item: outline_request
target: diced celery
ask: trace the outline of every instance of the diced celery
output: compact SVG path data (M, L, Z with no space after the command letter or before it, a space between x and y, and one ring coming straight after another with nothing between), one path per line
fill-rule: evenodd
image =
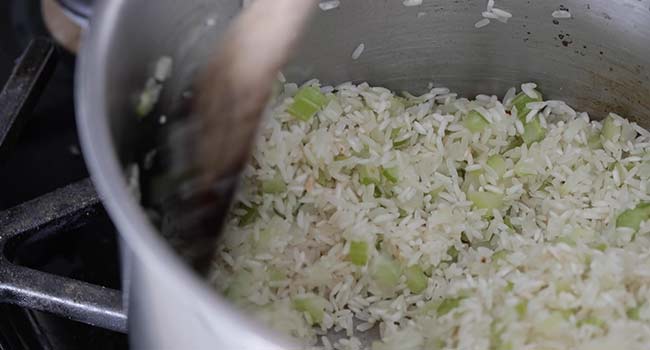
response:
M408 211L406 211L406 210L402 208L398 208L399 216L401 218L403 218L407 216L408 215Z
M359 167L359 171L360 181L363 185L368 185L372 184L379 185L381 180L381 176L379 168L374 167L367 165L363 165Z
M530 97L523 92L520 92L512 101L512 107L516 107L519 119L524 120L530 111L531 110L527 108L527 104L533 102L539 102L543 101L542 95L539 91L535 91L537 94L538 98L534 99Z
M474 206L475 206L479 209L487 209L489 210L501 208L503 205L503 194L499 194L490 192L481 192L473 191L468 194L468 199L473 202Z
M635 208L626 210L617 217L616 224L617 227L625 227L634 229L635 231L639 229L641 222L645 221L650 220L650 202L639 203Z
M429 192L429 193L431 196L431 200L432 202L436 200L437 199L439 194L445 189L443 188L445 187L441 186L439 187L438 187Z
M609 246L605 243L598 243L593 246L593 248L598 250L602 252L606 251L608 247Z
M392 292L397 285L401 274L401 268L393 259L385 255L379 255L374 260L371 274L372 278L380 289L387 293Z
M443 300L437 308L436 310L438 317L444 316L459 306L461 302L464 298L460 297L456 297L458 298L448 298Z
M282 281L286 279L286 274L282 271L278 269L274 268L270 268L268 272L269 279L271 282L275 282Z
M287 112L293 116L301 120L306 121L310 119L328 103L327 97L321 93L319 89L311 86L301 88L295 95L293 103L288 107Z
M601 134L595 133L588 137L588 147L593 150L600 149L602 148Z
M506 216L506 217L503 218L503 223L507 226L512 230L514 230L515 229L513 224L512 223L510 218Z
M514 286L515 286L513 282L509 281L508 281L506 286L505 289L506 291L510 292L514 290Z
M497 261L505 259L508 255L508 251L506 250L500 250L494 253L493 254L491 258L493 262L497 262Z
M319 169L319 173L316 182L322 186L323 187L330 188L334 186L335 182L333 178L325 171Z
M427 288L428 282L427 278L422 269L419 265L412 265L405 270L405 274L407 279L407 287L415 294L419 294Z
M521 319L525 317L527 313L528 306L528 302L527 300L523 300L516 304L515 309L518 316Z
M411 138L408 138L398 141L395 140L399 137L399 134L401 130L401 128L396 128L391 131L391 133L390 137L393 142L393 148L395 149L399 149L404 147L408 145L410 141Z
M424 349L429 350L440 350L444 349L446 345L445 341L439 338L427 338L424 345Z
M398 182L399 176L399 171L397 167L392 167L390 168L382 168L382 175L390 182L394 184Z
M488 166L494 170L499 177L502 177L505 173L507 169L506 162L503 156L497 154L488 158L487 163Z
M239 226L241 227L246 226L254 222L258 215L258 211L256 206L252 206L254 207L246 208L246 213L240 218L239 222Z
M473 171L465 172L462 186L462 190L466 192L470 190L473 186L474 191L480 187L480 177L484 172L481 168L481 170L477 170Z
M583 319L578 322L578 327L580 327L584 325L592 325L601 328L605 326L605 322L603 320L593 316L586 317L588 318Z
M282 193L286 191L286 185L283 179L278 174L272 179L262 181L262 193L275 194Z
M368 243L364 241L350 241L350 249L348 257L351 262L355 265L359 266L363 266L367 263L368 257Z
M626 313L628 318L632 320L639 320L640 318L640 308L642 307L638 306L640 307L630 308L626 311Z
M447 262L457 262L459 253L455 246L450 246L452 247L449 247L446 253L450 256L450 260L446 261Z
M397 116L401 115L405 110L405 99L401 97L397 96L393 96L390 100L390 106L388 110L389 110L390 116L394 117Z
M478 112L473 110L468 113L464 122L464 125L470 132L475 133L481 132L485 127L489 125L489 124L485 117Z
M616 122L613 117L609 116L603 121L603 125L601 133L602 137L606 140L614 141L620 138L621 132L621 126L616 124Z
M546 129L543 128L539 119L540 118L536 118L524 125L524 133L522 136L523 141L529 146L534 143L543 140L546 134Z
M534 166L528 162L521 160L515 165L514 170L515 175L519 176L520 177L532 175L536 175L536 171Z
M293 307L298 311L307 313L309 316L309 320L311 324L318 324L322 323L324 312L325 307L327 304L327 300L319 296L309 296L301 298L295 298L293 301Z
M400 149L408 145L410 138L405 139L400 141L394 141L393 144L393 148L398 149Z

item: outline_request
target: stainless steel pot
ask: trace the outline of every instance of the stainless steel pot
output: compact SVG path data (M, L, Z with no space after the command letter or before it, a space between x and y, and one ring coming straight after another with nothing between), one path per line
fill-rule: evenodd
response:
M331 85L349 80L366 81L393 89L422 92L430 81L471 97L480 92L502 95L510 87L528 81L536 81L548 98L561 98L598 119L610 111L633 118L647 127L650 113L650 0L557 0L537 1L497 0L497 6L511 11L515 16L506 24L495 22L479 30L474 27L485 8L485 0L425 0L422 6L405 7L400 0L343 0L339 9L318 13L296 59L284 72L288 79L299 82L314 76ZM128 294L128 325L132 347L141 349L281 349L283 341L235 310L183 262L147 217L145 211L129 192L124 170L130 163L138 160L160 132L155 121L139 121L134 114L134 100L152 71L152 66L161 55L172 55L175 61L173 76L164 89L163 98L155 113L176 117L182 109L184 92L226 25L240 7L239 1L204 0L107 0L99 3L85 37L77 73L78 122L85 156L95 183L124 240L126 290ZM573 14L571 19L554 20L551 13L563 4ZM362 42L366 49L358 60L351 60L351 53Z

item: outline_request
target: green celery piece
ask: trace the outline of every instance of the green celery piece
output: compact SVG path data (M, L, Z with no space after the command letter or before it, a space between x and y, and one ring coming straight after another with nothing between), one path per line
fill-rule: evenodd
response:
M458 261L458 257L459 253L456 247L454 246L450 246L447 251L446 253L451 257L451 259L447 261L444 262L447 262L454 263Z
M309 120L328 103L327 97L321 93L319 89L311 86L307 86L299 89L294 98L294 102L288 107L287 112L298 119L305 121Z
M514 286L515 286L513 282L509 281L508 281L506 286L505 289L506 291L510 292L514 290Z
M508 251L506 250L500 250L494 253L493 254L491 258L492 260L492 262L497 262L497 261L505 259L508 255Z
M512 223L510 218L506 216L503 220L504 224L510 228L511 230L515 230L514 225Z
M360 181L363 185L368 185L372 184L379 185L381 180L381 176L380 171L378 168L367 165L363 165L359 167L359 171Z
M469 190L472 184L475 190L480 186L480 176L485 172L481 169L473 171L465 172L462 186L462 190L466 192Z
M593 248L598 250L602 252L603 252L607 250L608 246L606 243L599 243L594 245L593 244Z
M406 100L402 97L397 96L393 96L390 100L390 106L388 110L389 110L390 116L394 117L397 116L401 115L405 110L405 104Z
M468 197L478 209L489 209L487 210L497 209L503 206L503 194L492 193L490 192L481 192L473 191L468 194Z
M382 168L382 175L390 182L394 184L398 182L399 178L399 171L397 167L392 167L390 168Z
M240 218L239 222L239 226L242 227L246 226L254 222L255 220L258 216L258 210L256 206L254 206L250 208L246 207L246 213Z
M464 298L462 297L459 297L455 298L450 298L444 299L436 309L437 315L439 317L443 316L447 314L459 306L461 302Z
M601 135L598 133L593 133L588 139L588 147L593 150L599 149L603 148L602 147Z
M616 227L626 227L631 228L637 231L640 227L641 222L648 220L650 220L650 202L639 203L634 209L629 209L625 211L619 215L616 221Z
M524 318L527 313L528 305L528 301L526 300L522 300L524 301L519 302L515 307L516 312L520 319Z
M498 177L502 177L505 173L507 170L506 162L503 156L497 154L488 158L487 163L487 165L495 171L498 176Z
M268 272L269 280L272 282L276 282L285 280L287 276L284 272L280 270L275 268L271 268Z
M419 294L427 288L428 282L427 278L422 269L419 265L414 265L409 267L405 270L405 274L407 279L407 287L415 294Z
M405 139L400 141L394 141L393 144L393 148L396 149L401 149L408 145L410 141L410 138Z
M445 187L442 186L438 187L429 192L429 193L431 196L431 201L433 202L437 199L439 194L445 189L443 188Z
M470 132L475 133L481 132L485 127L489 125L489 124L485 117L478 112L473 110L468 113L466 118L464 122L464 125Z
M286 185L283 179L277 174L273 179L262 181L262 192L270 194L277 194L282 193L286 191Z
M518 115L519 119L523 122L530 111L531 110L527 108L527 104L533 102L542 102L543 100L542 95L539 91L535 90L537 94L538 98L535 99L531 98L523 92L520 92L512 101L512 106L517 108Z
M366 145L364 145L364 147L361 151L357 152L353 152L353 155L356 157L366 159L370 157L370 151L368 146ZM344 158L342 159L346 159L348 158Z
M295 298L293 301L293 306L297 311L302 312L306 312L311 320L311 324L320 324L323 319L325 306L327 305L327 300L319 296L309 296L302 298Z
M640 306L637 307L628 309L626 312L627 315L629 319L638 321L640 318Z
M348 257L351 262L355 265L359 266L363 266L367 263L368 259L368 243L364 241L350 241L350 249Z
M524 125L524 133L522 136L523 141L529 146L534 143L543 140L546 134L546 129L543 128L539 119L540 118L536 118Z
M371 274L373 279L379 287L381 289L386 292L392 292L399 282L399 279L401 275L401 268L393 259L385 255L380 255L375 258Z
M334 187L335 183L335 180L325 171L319 169L317 180L315 181L323 187L329 188Z
M578 322L577 326L580 327L584 325L592 325L597 327L602 328L605 326L605 321L603 321L603 320L593 316L586 317L588 318L583 319Z
M621 129L622 129L620 125L616 125L614 118L608 115L603 122L603 126L602 128L601 135L605 140L609 140L613 141L620 138L621 133Z
M405 139L400 141L395 141L395 140L399 135L401 128L396 128L391 131L390 139L393 140L393 148L396 149L400 149L408 145L410 141L410 138Z

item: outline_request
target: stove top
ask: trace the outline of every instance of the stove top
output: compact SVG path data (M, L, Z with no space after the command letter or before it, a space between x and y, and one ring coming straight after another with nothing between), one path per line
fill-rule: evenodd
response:
M3 143L0 124L0 223L8 213L21 220L30 222L32 213L23 218L16 214L22 208L38 211L39 205L57 196L66 195L67 191L84 190L93 195L86 168L80 153L74 116L73 88L75 57L58 46L53 52L57 59L46 67L53 69L49 80L45 79L42 94L36 99L28 101L25 115L21 115L22 129L9 147ZM76 218L73 225L50 225L48 231L38 230L22 236L3 251L14 264L115 289L120 289L119 259L116 230L98 201L83 210L83 218ZM128 340L125 334L110 331L41 312L7 304L0 304L0 349L128 349ZM6 83L24 51L34 38L49 36L41 18L40 0L5 0L0 2L0 85ZM33 218L38 218L38 212L33 212ZM46 286L48 281L38 281ZM0 116L0 123L7 119Z

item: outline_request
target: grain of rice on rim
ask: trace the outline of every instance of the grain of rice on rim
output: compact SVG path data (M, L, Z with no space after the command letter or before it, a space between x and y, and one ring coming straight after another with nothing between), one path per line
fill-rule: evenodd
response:
M490 19L486 18L483 18L475 23L475 28L481 28L486 26L490 23Z
M338 0L330 0L326 1L323 1L319 3L319 8L324 11L328 11L339 7L340 5L340 1Z
M352 56L351 56L353 60L357 60L362 54L365 49L365 45L364 43L360 43L355 49L352 54Z
M503 103L490 94L470 101L442 88L432 88L425 95L399 97L383 88L348 83L323 90L329 103L307 122L286 113L298 86L287 83L281 98L273 103L271 116L261 129L252 160L243 176L241 190L218 247L212 277L215 287L236 303L280 331L292 335L311 348L326 349L560 349L646 349L650 341L650 222L641 222L638 231L628 227L616 227L620 213L650 200L647 183L650 175L650 132L614 114L605 134L602 121L591 121L560 101L533 102L545 136L532 144L516 142L528 124L509 114L516 89L509 89ZM490 115L491 122L473 134L465 122L470 110ZM362 267L351 261L352 242L366 242ZM284 182L288 191L260 191L268 179ZM382 335L375 344L360 343L364 335L372 330ZM479 209L478 204L497 198L496 210ZM535 84L523 84L524 94L539 94ZM493 158L496 154L503 160L503 168ZM601 143L587 142L595 134Z
M422 5L423 1L424 0L404 0L403 3L404 6L409 7L418 6Z
M572 17L571 13L569 11L565 10L556 10L552 12L552 17L558 19L567 19Z

